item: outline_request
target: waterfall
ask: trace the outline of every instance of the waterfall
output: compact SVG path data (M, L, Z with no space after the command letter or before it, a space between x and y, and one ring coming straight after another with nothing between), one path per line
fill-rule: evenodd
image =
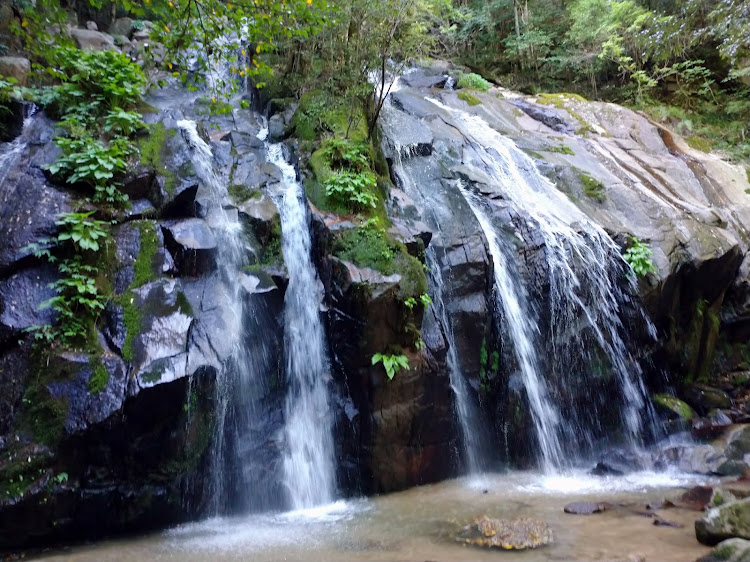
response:
M501 308L513 342L513 349L521 371L530 406L543 463L543 468L547 471L562 465L563 456L559 441L558 429L560 421L559 413L548 397L546 386L540 372L537 360L538 349L535 340L538 334L538 328L532 321L527 299L519 280L520 276L512 270L505 249L503 248L489 217L482 208L480 198L459 185L487 239L492 260L496 293L496 307Z
M229 432L226 425L230 401L237 405L235 439L239 442L231 444L233 448L242 451L243 441L257 422L255 402L265 386L263 381L270 362L269 351L262 327L245 325L251 322L258 322L262 314L259 303L248 297L240 280L244 274L243 269L247 264L248 249L236 209L228 204L226 179L216 171L211 147L200 137L195 121L182 120L177 123L192 151L192 160L201 183L200 190L206 201L206 220L217 239L216 263L224 292L216 296L229 313L226 320L232 323L227 332L233 335L231 360L216 375L215 439L211 463L210 508L215 514L224 510L228 502L245 507L265 507L272 501L257 484L256 476L240 469L238 477L244 494L242 498L229 498L228 481L228 445L226 437Z
M567 385L587 384L585 369L596 358L615 375L621 398L620 417L630 444L637 447L641 444L644 414L649 412L640 367L628 347L626 330L620 315L622 307L638 308L629 295L635 294L634 279L630 277L631 286L621 289L616 282L625 278L626 267L615 244L602 229L588 220L536 167L533 160L479 117L444 105L436 100L430 100L450 115L467 139L469 146L464 148L464 160L476 165L486 172L512 209L524 215L531 227L541 235L549 278L549 328L538 340L544 340L546 348L534 343L537 328L532 325L533 311L523 304L523 289L519 286L520 276L512 274L497 233L475 195L462 190L487 236L495 267L495 282L531 408L545 467L559 467L565 465L565 454L593 444L590 428L594 416L563 404L567 409L562 415L550 404L560 397L550 396L547 381L556 381L558 389ZM546 359L545 377L539 376L540 368L533 363L535 359ZM560 441L576 443L575 450Z
M335 471L331 415L327 385L330 377L324 329L320 316L322 289L311 258L311 242L306 201L302 187L297 180L295 169L285 160L282 144L266 144L268 160L282 171L282 181L272 194L281 216L283 257L289 273L289 283L285 296L285 340L286 372L289 388L284 407L286 452L283 461L284 479L292 509L300 509L328 503L334 499ZM265 139L267 131L258 136Z

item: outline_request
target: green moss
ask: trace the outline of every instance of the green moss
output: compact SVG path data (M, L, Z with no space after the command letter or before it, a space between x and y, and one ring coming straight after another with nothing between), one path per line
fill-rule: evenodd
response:
M724 544L720 544L714 548L714 549L711 553L714 559L721 560L730 560L733 556L735 554L735 550L732 545Z
M116 302L123 308L123 321L126 331L125 341L122 348L122 356L125 361L132 362L134 358L133 344L136 337L140 333L142 319L141 312L137 304L137 297L135 293L129 290L119 297Z
M156 275L154 272L156 266L155 262L157 255L160 242L159 238L156 232L156 225L148 221L139 221L137 223L140 233L140 242L139 253L133 267L133 281L130 288L137 288L156 279Z
M64 425L68 411L68 402L66 398L57 398L52 396L46 384L41 381L36 381L27 388L23 398L24 409L21 417L20 424L23 429L29 432L37 443L48 445L53 445L61 439L64 429Z
M283 247L282 231L280 217L277 215L273 221L269 237L262 249L259 261L259 265L263 266L274 265L283 263Z
M559 145L561 146L556 146L546 149L547 152L559 153L574 156L575 154L573 150L569 146L565 145Z
M684 402L673 396L664 394L659 394L654 396L653 397L653 401L658 404L668 409L676 414L681 418L687 420L694 420L695 414L690 406Z
M748 183L750 183L750 167L746 168L745 169ZM748 192L748 190L745 191Z
M151 371L142 375L141 377L144 382L151 383L155 383L161 380L164 372L160 369L155 369Z
M187 316L193 317L195 316L193 308L191 304L187 298L184 292L180 291L176 296L176 300L177 310L181 313Z
M696 135L691 135L686 138L686 142L691 148L705 152L710 152L712 148L712 144L710 140Z
M538 95L538 103L546 105L551 105L559 109L567 109L564 103L571 101L584 102L588 101L585 98L577 94L569 93L543 93Z
M480 99L468 92L461 91L457 94L458 98L467 103L468 105L473 106L479 105L482 103Z
M150 133L140 140L138 144L141 165L152 168L157 173L165 178L165 190L170 194L174 193L177 183L177 178L173 171L167 169L164 163L163 152L169 138L176 135L176 131L172 129L167 130L161 122L152 126Z
M604 186L600 181L592 177L585 172L579 172L579 178L581 182L583 193L588 197L602 204L606 199L606 194Z
M235 204L240 204L249 200L260 197L262 194L261 190L249 186L238 184L233 184L228 187L228 193Z
M49 457L45 455L31 454L22 449L18 450L5 450L0 457L0 504L6 501L12 501L23 497L29 489L45 475L49 464Z
M334 97L322 90L310 90L301 97L299 106L292 120L296 136L303 141L312 141L321 136L328 134L341 138L364 141L368 138L367 122L363 108L344 105L343 100Z
M417 259L409 254L405 246L401 243L390 238L385 231L371 224L363 226L341 232L334 241L333 252L339 258L353 263L361 267L368 267L386 275L400 274L401 278L399 285L399 297L403 300L410 297L416 297L427 292L427 280L422 263Z
M88 383L89 391L94 394L98 393L104 390L109 380L109 373L99 356L90 356L89 365L91 372Z

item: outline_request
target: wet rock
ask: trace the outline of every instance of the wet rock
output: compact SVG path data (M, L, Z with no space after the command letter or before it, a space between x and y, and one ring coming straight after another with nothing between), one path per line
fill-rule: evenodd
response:
M122 294L135 281L135 268L137 260L141 259L138 284L151 281L173 269L174 265L171 256L164 246L164 239L162 230L155 221L143 220L125 223L115 229L114 236L116 251L117 267L114 277L114 289L116 294Z
M732 538L720 542L709 554L698 559L696 562L746 562L750 561L750 541L738 538Z
M513 104L533 119L540 122L555 131L569 135L575 134L575 128L570 124L566 118L561 115L561 111L553 107L534 104L523 100L513 100Z
M750 465L746 462L742 460L728 460L717 468L717 473L722 476L742 476L750 470Z
M624 474L624 472L604 462L599 462L590 472L591 475L600 476L605 476L609 475L620 476Z
M4 353L0 354L0 394L1 398L0 403L0 443L2 443L2 436L8 432L13 425L20 407L23 394L26 388L27 382L32 374L31 364L32 348L32 341L28 337L20 346L13 346L6 344Z
M703 511L710 501L713 494L713 488L708 486L695 486L683 494L680 498L680 504L691 509L698 511Z
M407 73L400 77L401 82L410 87L417 88L443 88L448 78L447 74L435 72L430 70L425 70L421 69L417 71Z
M674 467L682 471L703 474L714 474L718 472L718 469L726 460L724 453L711 445L706 444L704 445L687 445L670 447L659 451L654 454L654 465L658 468Z
M460 530L456 537L457 541L485 548L497 548L505 550L523 550L536 548L552 544L553 540L553 532L545 521L524 518L512 519L493 519L485 517L481 517Z
M712 410L719 409L727 409L731 408L732 404L730 397L722 390L705 385L692 385L685 393L685 401L689 404L702 415L708 415Z
M278 209L273 201L265 194L260 194L259 196L250 198L240 205L238 209L240 214L240 218L247 222L251 230L257 239L261 247L267 247L271 242L274 236L278 237L280 230L280 218Z
M285 138L287 131L287 127L283 115L279 114L275 114L268 120L269 140L272 142L279 142Z
M15 167L7 171L6 180L0 184L0 222L3 226L3 242L0 246L0 271L11 266L16 262L33 255L33 248L30 244L52 237L56 234L59 228L55 223L59 214L71 211L71 198L69 194L53 188L48 184L42 170L35 166L31 166L26 158L22 158Z
M731 460L744 460L746 455L750 454L750 426L745 426L734 431L729 437L727 446L725 450L726 457Z
M696 536L699 542L711 546L715 545L724 540L734 538L750 539L750 499L744 499L708 509L705 515L695 523Z
M216 238L206 222L202 219L194 218L177 221L167 221L162 224L166 245L170 252L177 268L183 275L196 276L209 271L215 266L214 256L217 245Z
M23 331L34 326L41 326L51 324L55 317L54 311L49 307L41 307L44 303L56 295L55 290L49 286L58 278L58 273L53 266L45 264L37 267L23 270L4 279L0 279L0 345L12 339L20 337Z
M653 522L654 526L659 526L675 528L682 528L685 526L681 523L667 520L657 516L655 516Z
M115 49L114 40L112 36L107 34L92 30L86 29L73 29L69 31L72 38L73 38L78 48L84 50L100 50Z
M575 502L567 504L564 508L565 513L580 515L587 515L604 512L608 507L607 503Z

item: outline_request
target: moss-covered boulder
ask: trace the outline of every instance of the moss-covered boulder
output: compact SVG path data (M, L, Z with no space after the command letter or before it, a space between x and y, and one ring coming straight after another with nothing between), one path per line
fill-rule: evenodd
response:
M456 541L484 548L510 550L524 550L546 546L553 543L553 532L547 523L541 520L524 518L512 519L494 519L483 516L462 528L456 536Z
M696 521L695 525L696 537L700 543L712 546L726 539L735 538L750 539L750 498L737 501L725 503L717 507L710 508L702 518Z
M697 560L696 562L750 562L750 541L738 538L733 538L721 542L707 555Z

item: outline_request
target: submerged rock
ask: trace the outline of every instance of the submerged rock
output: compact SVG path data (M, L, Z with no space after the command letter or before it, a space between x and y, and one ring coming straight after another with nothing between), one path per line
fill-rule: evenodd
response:
M549 545L554 541L552 531L547 523L541 520L524 518L512 519L494 519L483 516L462 528L456 537L457 541L485 548L500 548L506 550L524 550Z
M564 508L564 512L570 514L583 515L587 515L604 512L609 506L605 503L579 502L574 502L567 504Z

